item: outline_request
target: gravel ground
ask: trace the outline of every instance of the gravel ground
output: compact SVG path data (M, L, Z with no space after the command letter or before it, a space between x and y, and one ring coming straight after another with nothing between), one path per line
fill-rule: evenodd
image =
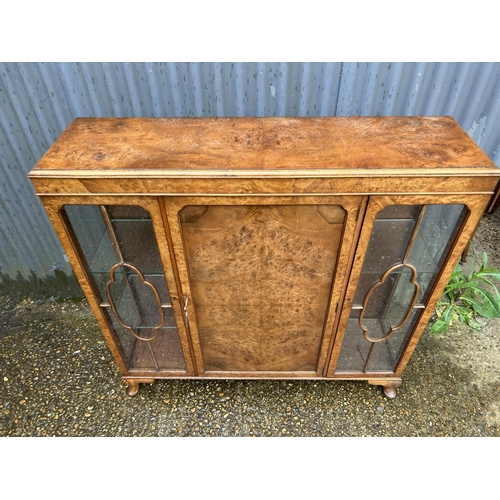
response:
M358 381L210 381L170 380L141 385L138 396L131 398L126 395L114 362L86 301L59 301L53 297L45 300L4 296L0 300L0 436L395 436L500 436L500 320L484 320L481 332L456 324L448 333L435 335L425 332L403 376L403 383L395 400L386 400L380 388ZM487 251L492 264L500 267L500 213L483 219L473 242L476 252Z

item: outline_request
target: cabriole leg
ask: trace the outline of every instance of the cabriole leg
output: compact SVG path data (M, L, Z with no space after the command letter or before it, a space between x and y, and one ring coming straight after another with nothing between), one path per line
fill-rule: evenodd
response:
M139 388L139 384L142 383L151 383L155 380L153 379L128 379L124 378L123 380L122 378L123 383L127 386L126 389L126 393L131 397L137 395Z
M374 385L378 385L383 386L383 390L385 395L388 399L394 399L396 396L396 388L400 386L402 382L400 379L380 380L368 380L369 384Z

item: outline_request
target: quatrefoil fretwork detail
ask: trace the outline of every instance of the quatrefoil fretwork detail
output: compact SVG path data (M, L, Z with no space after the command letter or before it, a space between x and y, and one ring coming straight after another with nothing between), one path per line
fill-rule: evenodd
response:
M111 308L119 324L130 332L135 337L139 340L141 340L149 342L153 340L157 337L159 330L164 325L164 314L161 306L161 302L159 294L154 285L146 280L141 272L133 265L123 262L118 262L111 267L110 274L110 280L106 285L106 294ZM159 316L159 325L152 327L154 330L154 335L149 338L142 337L135 332L133 326L127 325L120 316L117 309L111 293L111 287L116 281L115 272L119 267L131 269L139 278L143 285L147 286L151 289L156 300Z

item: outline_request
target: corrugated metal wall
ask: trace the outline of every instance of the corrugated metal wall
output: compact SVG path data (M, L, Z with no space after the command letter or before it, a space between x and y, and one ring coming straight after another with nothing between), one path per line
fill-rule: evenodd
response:
M495 162L500 144L500 63L0 63L0 280L31 280L48 278L56 267L71 275L62 250L26 174L71 121L78 116L302 116L369 115L452 115Z

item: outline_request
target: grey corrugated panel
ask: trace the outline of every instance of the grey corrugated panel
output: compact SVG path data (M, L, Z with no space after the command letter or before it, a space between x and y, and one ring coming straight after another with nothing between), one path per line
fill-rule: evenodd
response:
M18 272L25 277L32 273L42 277L47 275L55 263L70 273L57 239L25 175L70 122L76 116L293 116L368 115L453 115L494 161L500 148L500 63L326 63L241 62L205 63L53 63L0 63L0 272L15 277Z
M60 64L58 69L59 77L71 101L71 112L73 116L284 116L297 116L334 114L341 64L297 63L135 63L80 63L76 64Z
M63 255L58 242L48 225L47 218L34 195L33 189L26 177L26 173L53 141L60 131L59 127L53 127L54 110L46 106L46 97L47 89L39 74L33 74L33 65L28 64L20 65L8 64L0 68L0 147L1 177L0 210L2 214L0 229L0 273L12 277L20 275L26 278L33 272L42 276L48 275L57 261L69 273L69 267L63 265Z

